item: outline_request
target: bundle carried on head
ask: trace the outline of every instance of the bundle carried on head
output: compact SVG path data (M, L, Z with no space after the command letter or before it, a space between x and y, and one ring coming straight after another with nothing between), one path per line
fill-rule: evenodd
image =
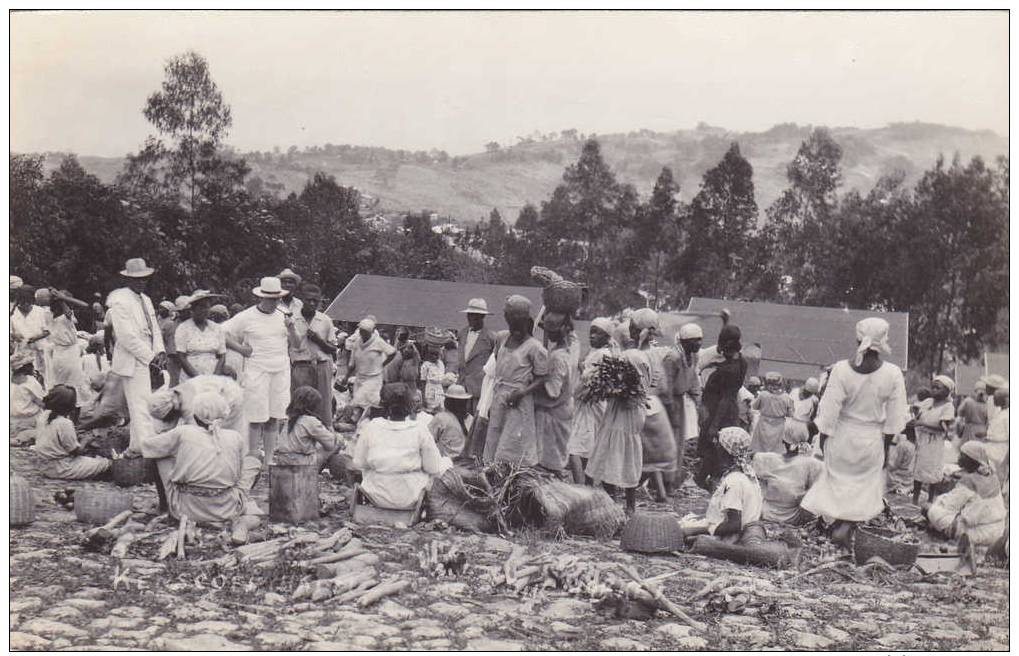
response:
M590 379L579 393L580 400L586 403L596 403L610 399L622 399L636 403L646 401L647 395L640 375L634 365L624 358L606 356L597 363Z
M583 285L567 280L552 270L539 266L533 266L530 273L532 278L543 286L542 299L547 310L566 314L571 316L580 307L583 297Z

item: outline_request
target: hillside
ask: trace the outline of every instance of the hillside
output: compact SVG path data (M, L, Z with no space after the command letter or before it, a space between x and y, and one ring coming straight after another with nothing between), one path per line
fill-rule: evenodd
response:
M292 147L287 153L243 153L252 168L251 183L287 191L298 191L317 170L334 175L339 182L377 198L379 211L428 210L463 221L474 221L496 208L510 222L527 201L540 205L559 182L564 168L578 157L582 141L571 134L522 143L496 151L451 158L439 151L413 153L376 148L327 145L299 151ZM670 165L681 188L681 198L688 201L696 193L702 174L718 162L733 140L754 168L757 199L762 212L786 187L785 168L812 128L793 124L780 125L759 133L738 133L701 124L697 129L663 133L644 130L624 134L598 135L605 158L621 181L634 184L643 199L648 195L662 166ZM989 131L973 131L932 124L910 123L875 129L835 128L830 131L843 148L844 189L869 190L881 175L895 170L904 170L911 185L943 152L948 159L957 152L964 160L979 154L989 161L1008 152L1008 139ZM122 159L80 156L81 165L105 181L111 181L122 166ZM46 154L46 167L51 168L59 164L60 154Z

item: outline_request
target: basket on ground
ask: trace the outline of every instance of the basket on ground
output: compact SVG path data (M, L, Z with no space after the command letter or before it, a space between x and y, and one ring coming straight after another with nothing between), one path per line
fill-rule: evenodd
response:
M601 538L609 538L617 534L626 522L626 516L621 506L614 501L602 488L588 488L591 492L589 497L580 501L572 506L567 513L564 520L564 526L567 534Z
M891 530L875 527L858 526L854 532L852 538L852 549L855 561L859 565L866 564L871 557L878 556L891 565L914 565L920 548L919 543L914 543L899 541L893 538L899 534Z
M76 517L78 521L89 524L100 525L105 523L123 511L132 509L134 495L120 490L95 487L85 487L76 491L74 501Z
M139 457L123 457L112 460L112 475L114 483L121 487L130 487L143 484L149 482L149 463L145 458Z
M9 522L10 526L23 526L31 523L35 518L35 505L34 494L30 485L23 477L11 471L10 484L10 513Z
M630 519L623 530L621 540L621 548L626 551L645 553L668 553L684 549L684 534L675 516L665 513L637 512Z

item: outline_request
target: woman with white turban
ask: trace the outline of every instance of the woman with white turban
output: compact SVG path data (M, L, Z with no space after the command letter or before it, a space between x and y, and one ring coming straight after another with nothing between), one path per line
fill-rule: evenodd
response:
M916 458L914 468L913 503L918 506L921 489L925 483L928 487L928 503L933 502L935 495L935 485L941 482L944 475L945 455L945 441L949 436L949 428L954 425L955 415L954 407L951 401L951 395L955 389L954 381L946 375L934 376L931 387L931 397L921 402L918 407L919 412L914 424L916 439Z
M907 404L903 374L897 366L883 361L881 356L889 354L888 323L880 318L867 318L856 325L857 353L853 359L840 361L833 366L824 394L821 399L816 422L824 448L824 470L820 478L804 497L801 506L806 511L823 518L828 524L865 522L883 511L885 443L904 430ZM841 537L848 537L850 526Z
M578 400L567 445L570 463L575 483L583 485L586 481L584 471L593 446L594 439L604 415L607 401L587 402ZM597 370L597 365L603 358L616 354L619 349L611 338L615 328L615 322L608 318L600 317L592 321L589 330L589 341L591 348L582 364L580 379L577 389L578 394L592 380Z
M667 478L666 485L674 490L682 486L688 472L685 463L685 449L687 441L697 438L698 432L698 409L701 397L701 382L697 370L697 356L703 340L703 330L697 323L690 323L682 325L675 338L676 348L669 350L663 360L664 382L667 392L660 396L666 407L676 444L676 456L675 467Z
M664 481L665 472L671 477L676 467L677 447L669 416L661 397L665 395L668 402L669 386L663 361L671 349L655 346L654 339L660 329L658 313L648 307L634 311L630 318L630 337L636 342L638 354L646 362L648 405L642 430L642 466L643 478L654 481L653 495L659 503L665 501L667 493Z
M383 380L384 366L395 357L397 349L385 341L377 331L375 318L369 315L358 323L357 332L347 339L346 347L350 352L351 369L348 373L349 381L353 386L351 405L358 409L354 418L354 424L360 419L360 415L371 407L379 404Z
M154 459L166 489L169 510L173 517L208 523L231 522L234 542L246 542L248 529L258 522L254 517L262 512L247 497L260 469L260 460L245 455L246 442L238 432L222 427L222 422L230 413L230 405L223 396L214 392L204 392L196 395L190 403L194 423L182 423L168 431L143 438L141 446L143 456Z

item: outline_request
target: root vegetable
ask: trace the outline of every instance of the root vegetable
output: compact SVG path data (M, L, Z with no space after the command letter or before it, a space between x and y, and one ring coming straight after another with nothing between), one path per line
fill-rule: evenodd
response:
M133 511L131 510L125 510L112 518L105 524L99 527L91 529L85 533L86 537L89 537L103 531L111 532L129 519Z
M317 540L312 547L312 551L317 553L320 552L330 551L343 546L353 537L351 531L346 528L342 528L326 538Z
M178 538L176 530L171 532L168 536L164 538L160 545L157 555L157 560L163 561L176 549Z
M362 596L358 601L358 606L362 608L369 606L386 597L394 595L399 593L411 585L405 579L386 583L382 583L373 588Z
M366 592L370 590L379 584L378 578L373 577L368 580L363 582L355 588L347 592L333 598L333 601L340 603L347 603L359 598Z
M649 583L643 580L633 568L627 565L619 564L620 569L649 593L654 597L658 604L694 629L702 632L706 630L706 625L693 619L675 604L668 599L664 595L653 583Z
M305 562L304 565L309 566L332 563L352 558L359 555L369 553L364 549L361 540L357 538L354 538L349 542L340 550L330 554L328 553Z
M374 569L374 567L379 561L378 557L373 554L363 554L366 556L374 556L372 560L367 559L363 560L359 557L335 563L324 564L315 566L316 576L321 579L324 578L332 578L357 571L368 569Z
M311 601L316 602L322 601L332 596L333 596L332 587L332 580L319 580L321 581L316 581L312 584Z
M340 577L331 580L333 596L345 593L355 589L366 582L377 579L377 573L374 569L359 571L350 576Z
M187 515L182 515L179 522L179 527L177 533L177 548L176 555L178 560L185 559L185 543L188 520Z
M291 600L298 601L310 597L313 591L313 587L312 582L303 582L295 589L291 595Z
M317 543L320 539L318 535L312 532L308 532L300 534L285 542L280 547L285 549L308 544Z
M128 548L133 543L153 534L144 532L138 533L128 532L121 535L117 540L111 552L111 556L118 558L122 558L126 557Z

